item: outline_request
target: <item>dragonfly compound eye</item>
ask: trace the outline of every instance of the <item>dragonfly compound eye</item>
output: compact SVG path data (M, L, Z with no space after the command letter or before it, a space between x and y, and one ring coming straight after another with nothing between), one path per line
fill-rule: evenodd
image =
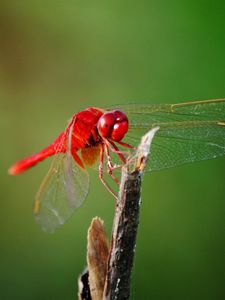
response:
M115 110L110 112L104 113L101 117L98 122L98 130L100 135L105 138L109 138L115 141L121 141L124 136L128 130L128 121L127 117L123 112L118 110Z

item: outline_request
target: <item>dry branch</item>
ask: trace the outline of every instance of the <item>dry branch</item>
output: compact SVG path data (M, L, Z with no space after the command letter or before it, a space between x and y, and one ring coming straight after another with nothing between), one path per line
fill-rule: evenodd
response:
M116 206L116 210L114 220L108 269L105 286L104 295L103 300L113 300L111 299L124 300L130 298L131 280L131 275L136 244L136 239L139 221L139 216L141 200L141 178L149 155L151 142L158 128L154 128L145 135L142 139L135 156L122 171L120 190L118 200ZM134 159L134 171L129 173L130 164Z

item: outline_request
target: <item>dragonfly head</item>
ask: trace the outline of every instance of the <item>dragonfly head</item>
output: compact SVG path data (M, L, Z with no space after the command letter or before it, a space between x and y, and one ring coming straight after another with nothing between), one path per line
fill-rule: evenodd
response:
M129 123L126 114L119 110L114 110L105 113L101 116L98 122L98 131L101 137L111 139L114 141L121 141L127 132L128 130Z

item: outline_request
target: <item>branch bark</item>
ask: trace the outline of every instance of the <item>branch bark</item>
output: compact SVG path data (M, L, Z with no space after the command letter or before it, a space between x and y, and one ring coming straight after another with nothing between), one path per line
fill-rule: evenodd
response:
M121 182L118 200L116 204L116 210L114 220L111 244L110 255L108 265L108 270L105 283L104 295L103 300L110 300L115 299L120 300L125 300L130 298L131 282L131 276L134 258L136 243L136 239L139 221L139 217L141 201L141 182L142 176L150 151L150 145L155 134L159 128L157 127L148 132L142 139L135 156L122 170ZM134 172L129 172L130 165L134 162Z
M123 172L122 179L119 199L117 202L113 228L110 257L108 267L108 271L106 279L104 297L103 299L129 299L130 293L130 287L131 273L133 264L137 232L139 220L140 202L141 178L140 172L136 171L131 174L127 173L126 170Z

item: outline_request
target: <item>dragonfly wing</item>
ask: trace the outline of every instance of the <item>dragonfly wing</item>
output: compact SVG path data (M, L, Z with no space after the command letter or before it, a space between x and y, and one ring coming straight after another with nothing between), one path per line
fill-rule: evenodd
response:
M223 99L218 99L198 101L182 103L172 104L137 104L121 105L117 108L122 110L127 115L129 120L129 124L131 128L151 128L160 123L167 123L181 121L191 121L202 120L209 121L218 120L225 122L225 98Z
M159 126L160 130L156 134L153 140L151 150L151 155L146 170L159 170L193 162L215 158L225 155L225 99L219 99L217 100L200 101L189 103L177 104L171 105L167 104L163 105L134 105L121 107L128 116L130 123L130 129L124 141L134 145L138 144L142 135L151 128Z
M65 165L65 181L68 198L70 205L76 208L82 205L83 202L87 196L87 195L89 191L89 175L87 171L79 166L75 161L73 157L71 152L73 146L72 143L72 137L74 130L73 128L74 124L74 122L68 133L68 139L66 156Z
M161 127L154 137L151 148L151 153L150 158L146 167L146 171L159 170L169 168L188 163L215 158L225 155L225 126L211 125L206 125L202 124L189 127L184 125L178 128L176 127ZM126 141L131 144L137 144L140 139L131 134Z
M67 149L66 153L60 153L60 144L59 146L59 150L54 159L49 170L40 187L35 199L34 214L37 221L44 231L52 232L67 221L78 207L81 205L87 196L89 189L89 177L87 171L80 168L74 160L71 154L71 140L73 129L73 122L61 143L67 143Z

